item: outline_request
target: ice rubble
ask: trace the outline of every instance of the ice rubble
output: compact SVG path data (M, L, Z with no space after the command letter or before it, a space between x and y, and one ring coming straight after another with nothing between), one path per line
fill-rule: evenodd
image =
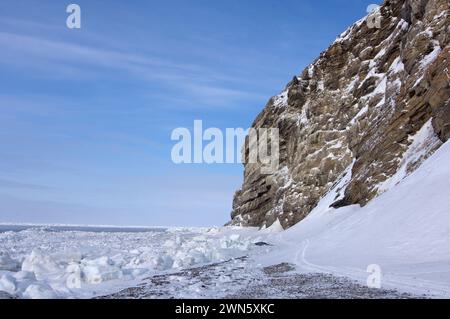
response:
M20 267L20 263L17 261L11 258L10 255L4 252L0 252L0 271L2 270L11 271L15 271L19 269Z
M74 231L70 232L52 232L36 229L32 229L16 233L12 232L0 233L0 244L3 251L0 260L0 290L20 298L87 298L103 293L109 293L115 289L132 285L146 276L213 262L218 262L245 255L252 247L256 247L252 243L260 240L258 236L254 237L255 229L240 229L232 227L224 229L219 228L205 229L170 229L166 232L150 233L94 233Z

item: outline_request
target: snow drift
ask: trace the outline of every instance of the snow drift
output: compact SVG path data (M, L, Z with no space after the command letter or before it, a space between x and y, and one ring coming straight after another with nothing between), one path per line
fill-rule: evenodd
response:
M448 141L410 175L362 208L357 205L335 209L329 207L336 195L338 189L346 182L344 178L330 193L323 197L319 204L308 217L290 229L277 235L275 240L284 248L263 261L267 264L281 260L289 260L297 264L304 271L323 271L352 277L365 282L368 275L366 271L369 265L379 265L383 273L382 286L386 288L395 288L416 293L422 293L444 297L450 297L450 145Z

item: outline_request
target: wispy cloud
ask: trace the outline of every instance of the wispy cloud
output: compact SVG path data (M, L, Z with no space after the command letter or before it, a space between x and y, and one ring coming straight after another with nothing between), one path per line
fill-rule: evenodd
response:
M52 190L56 189L56 188L45 185L34 184L30 183L26 183L12 180L2 179L0 177L0 189L12 189L10 188L17 189L40 190Z
M33 75L37 77L54 77L59 75L61 79L70 80L80 78L84 80L93 80L106 77L102 70L107 70L108 74L116 72L118 79L122 73L144 83L163 85L171 90L177 90L192 98L192 105L208 104L214 106L228 106L238 99L250 99L261 98L261 94L241 88L237 85L240 79L193 63L185 63L149 54L138 54L124 50L108 49L46 38L40 36L5 32L0 32L0 45L3 49L0 54L3 58L1 63L10 67L14 65L17 67L38 70ZM236 82L232 87L224 84L232 82Z

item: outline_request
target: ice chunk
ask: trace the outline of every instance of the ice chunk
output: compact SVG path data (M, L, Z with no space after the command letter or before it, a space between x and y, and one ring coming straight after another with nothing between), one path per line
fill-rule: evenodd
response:
M174 261L172 257L166 254L162 254L162 255L152 258L152 262L155 269L160 270L164 270L169 269L173 267Z
M247 240L241 239L240 235L236 234L232 234L226 237L225 237L220 240L220 247L223 249L230 249L247 250L249 245L249 241Z
M55 292L48 284L42 283L35 283L28 286L23 294L24 299L25 298L32 299L53 299L57 298L57 294Z
M1 252L3 253L0 253L0 270L11 271L16 271L20 269L20 263L17 261L11 258L8 253L4 252Z
M39 249L34 249L29 256L26 257L22 264L22 270L25 271L34 272L38 281L49 276L49 275L59 273L60 269L54 260L49 256L43 254Z
M60 263L66 263L68 264L74 262L80 262L82 258L82 254L79 250L75 249L64 249L64 251L60 253L56 254L53 255L54 259L58 261Z
M120 268L113 264L112 260L106 256L105 256L92 260L83 260L81 265L82 273L86 281L91 284L98 284L102 282L110 280L119 279L123 277L123 273Z
M18 271L13 275L14 277L15 278L20 281L28 280L32 281L36 281L36 278L34 273L33 272L25 271Z
M16 281L16 295L20 295L29 285L34 283L37 281L34 273L32 272L24 271L21 271L14 273L13 276Z
M148 273L148 269L140 268L136 268L134 269L126 269L126 273L127 273L133 277L134 278L139 277L147 273Z
M262 232L273 233L278 233L284 230L284 229L279 220L278 218L271 226L263 230L262 231Z
M14 295L16 291L16 283L17 285L15 278L8 274L4 274L6 275L1 276L0 281L0 291L3 291L9 294Z

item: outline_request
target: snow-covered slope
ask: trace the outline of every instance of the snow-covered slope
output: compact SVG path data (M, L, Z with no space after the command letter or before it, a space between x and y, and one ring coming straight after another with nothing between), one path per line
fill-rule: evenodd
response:
M265 264L272 264L279 261L290 261L298 264L300 269L307 272L322 271L348 276L366 282L368 277L367 266L376 264L380 267L382 274L382 288L395 288L416 293L424 293L442 297L450 297L450 145L448 141L410 175L363 207L356 205L335 209L329 207L339 188L345 184L345 178L324 198L308 217L293 227L275 236L272 240L280 245L280 249L272 255L262 258Z

